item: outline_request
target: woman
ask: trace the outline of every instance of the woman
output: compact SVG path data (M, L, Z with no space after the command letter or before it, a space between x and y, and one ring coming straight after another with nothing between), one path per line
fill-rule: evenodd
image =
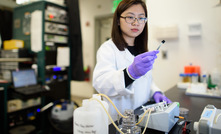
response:
M148 101L153 98L157 102L164 100L170 103L171 101L167 97L162 94L160 89L153 83L152 78L152 73L151 69L159 51L148 51L147 44L147 9L145 3L141 0L124 0L120 2L114 14L113 20L112 35L112 39L107 41L102 44L97 53L97 63L94 70L93 77L93 85L96 90L100 93L107 94L114 103L122 114L126 109L135 109ZM114 120L118 119L117 118L117 113L115 109L110 105L110 112Z

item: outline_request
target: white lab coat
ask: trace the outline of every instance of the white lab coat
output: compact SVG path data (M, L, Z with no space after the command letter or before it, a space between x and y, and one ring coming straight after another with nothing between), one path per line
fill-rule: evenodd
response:
M153 83L152 78L152 71L147 72L146 74L138 79L135 80L132 84L125 88L125 85L124 74L123 70L133 63L134 57L129 51L128 49L123 50L125 51L120 51L115 45L111 39L101 45L101 46L97 52L97 63L94 70L93 75L93 87L100 93L107 94L122 114L124 114L125 109L135 109L150 100L154 92L159 91L161 90ZM109 106L109 111L114 121L117 119L117 113L116 111L110 103L106 100L108 102Z

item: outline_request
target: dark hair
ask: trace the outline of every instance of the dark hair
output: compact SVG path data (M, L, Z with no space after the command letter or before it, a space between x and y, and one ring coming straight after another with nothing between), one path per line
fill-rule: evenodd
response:
M117 7L114 14L113 19L112 34L111 32L112 39L115 44L120 51L123 51L128 45L124 39L122 35L122 32L119 25L120 19L121 14L126 10L133 5L140 4L143 8L145 12L145 16L147 17L147 8L145 3L141 0L122 0ZM148 51L147 45L148 35L148 26L146 22L142 33L138 36L135 39L135 47L138 52L138 53L142 53Z

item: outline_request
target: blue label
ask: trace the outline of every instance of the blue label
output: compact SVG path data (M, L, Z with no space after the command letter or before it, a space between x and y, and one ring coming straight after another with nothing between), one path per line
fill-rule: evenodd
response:
M207 118L211 118L210 117L213 112L212 110L206 110L204 114L203 113L203 117Z

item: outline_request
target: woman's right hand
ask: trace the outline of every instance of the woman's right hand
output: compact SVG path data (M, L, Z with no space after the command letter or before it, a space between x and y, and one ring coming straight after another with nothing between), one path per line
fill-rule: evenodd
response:
M144 75L150 70L153 68L153 64L156 58L157 58L157 54L160 52L157 50L154 51L146 52L138 55L135 57L133 62L128 68L129 75L133 77L135 79L136 79Z

